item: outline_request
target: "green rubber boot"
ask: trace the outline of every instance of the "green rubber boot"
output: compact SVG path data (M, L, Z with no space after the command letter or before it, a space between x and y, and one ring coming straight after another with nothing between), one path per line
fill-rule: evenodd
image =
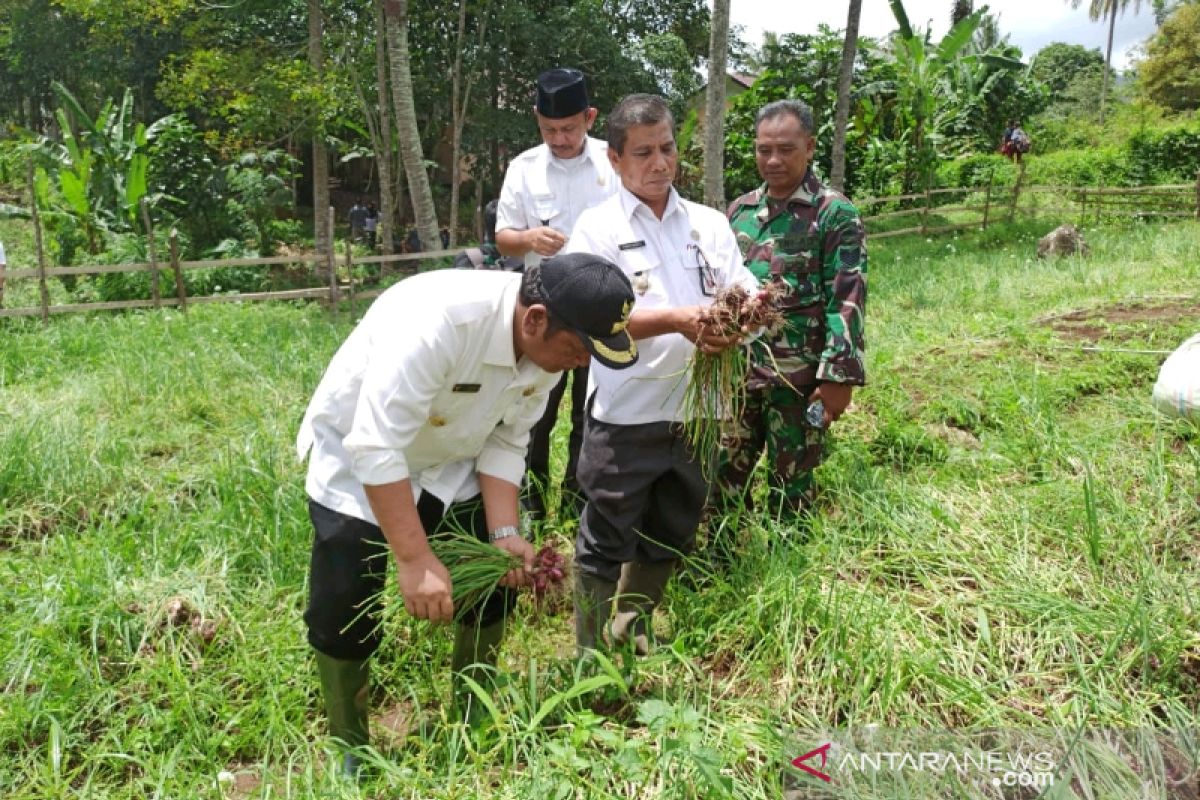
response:
M575 622L577 646L577 657L582 660L590 651L604 645L602 633L611 613L612 599L617 587L616 583L577 571L574 589Z
M643 656L649 654L652 631L652 612L661 600L676 563L672 560L661 562L630 562L625 564L617 586L616 609L610 631L615 645L632 641L637 655Z
M499 649L504 633L506 623L502 620L489 626L481 627L460 623L456 625L452 661L452 687L454 704L461 718L474 728L487 719L486 709L472 690L462 678L469 677L484 688L490 690L494 685L495 669L498 659Z
M353 749L366 746L369 742L368 712L369 702L369 662L365 660L340 660L316 651L316 659L330 736L339 741L343 749L342 772L346 777L358 778L363 766Z

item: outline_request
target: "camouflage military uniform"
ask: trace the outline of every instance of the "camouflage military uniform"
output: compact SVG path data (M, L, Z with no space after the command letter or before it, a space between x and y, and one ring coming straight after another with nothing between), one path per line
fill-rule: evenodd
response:
M804 417L808 399L820 381L860 385L865 382L863 337L867 262L864 230L858 211L844 196L822 185L810 171L787 201L769 200L765 185L733 202L727 213L747 266L762 283L785 283L788 288L781 303L787 321L784 330L772 341L752 344L747 409L725 438L718 487L726 501L743 492L764 447L768 454L771 487L790 510L803 510L811 501L813 489L812 471L822 459L823 432L805 426Z

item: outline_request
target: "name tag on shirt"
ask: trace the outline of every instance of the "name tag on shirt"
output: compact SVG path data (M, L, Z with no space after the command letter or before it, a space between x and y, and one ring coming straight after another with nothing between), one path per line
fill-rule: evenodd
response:
M475 383L462 383L456 384L452 387L452 393L478 393L481 388L481 384Z
M618 245L619 250L623 251L633 250L643 248L647 245L644 240L634 241L635 242L622 243Z

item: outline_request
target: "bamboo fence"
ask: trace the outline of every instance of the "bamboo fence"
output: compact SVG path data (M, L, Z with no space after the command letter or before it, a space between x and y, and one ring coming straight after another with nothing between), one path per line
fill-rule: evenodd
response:
M329 252L259 258L180 260L176 231L169 235L169 264L163 264L157 259L152 221L144 204L140 216L147 233L149 262L142 263L69 267L47 267L40 216L34 203L32 216L38 260L36 268L8 269L0 262L0 317L40 316L46 322L54 314L121 309L177 307L185 312L190 304L317 299L335 311L345 298L353 315L359 302L376 297L387 287L362 283L355 275L355 266L379 264L381 279L396 265L399 274L415 273L422 261L456 256L461 250L444 250L407 254L355 256L348 240L341 260L332 246ZM984 186L933 189L902 195L863 198L855 201L861 211L880 206L902 206L862 217L871 240L908 235L933 235L969 229L985 229L999 220L1013 221L1016 215L1074 217L1082 224L1115 217L1146 218L1192 218L1200 222L1200 171L1195 183L1137 187L1024 186L1024 164L1013 186L1000 189L990 181ZM267 267L286 264L311 265L313 273L327 279L327 285L263 292L189 296L183 276L184 271L242 266ZM51 304L47 278L140 271L150 273L151 298L87 303ZM3 308L6 281L37 278L39 285L39 303L35 307ZM871 230L872 223L903 217L916 217L918 224L891 230ZM160 274L168 271L175 284L175 297L163 297L160 288ZM327 217L332 243L334 214L332 207ZM946 220L946 214L956 214L956 221Z

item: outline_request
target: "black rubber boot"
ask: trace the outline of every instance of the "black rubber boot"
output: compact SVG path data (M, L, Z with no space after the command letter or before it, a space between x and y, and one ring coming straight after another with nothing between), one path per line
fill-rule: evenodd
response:
M318 668L323 699L327 716L330 736L339 741L342 748L342 774L347 777L360 778L362 766L354 750L366 746L369 742L368 712L369 664L368 660L339 660L317 651L315 655Z
M651 620L654 609L661 600L667 584L674 570L676 561L659 562L630 562L624 565L617 587L616 610L611 627L611 634L615 645L632 641L636 654L645 656L649 653L652 634Z
M498 659L499 648L504 635L505 621L501 621L483 628L459 622L456 626L452 660L452 687L454 704L461 718L474 728L485 721L488 713L479 699L462 678L467 676L484 688L490 690L494 685L495 669Z

